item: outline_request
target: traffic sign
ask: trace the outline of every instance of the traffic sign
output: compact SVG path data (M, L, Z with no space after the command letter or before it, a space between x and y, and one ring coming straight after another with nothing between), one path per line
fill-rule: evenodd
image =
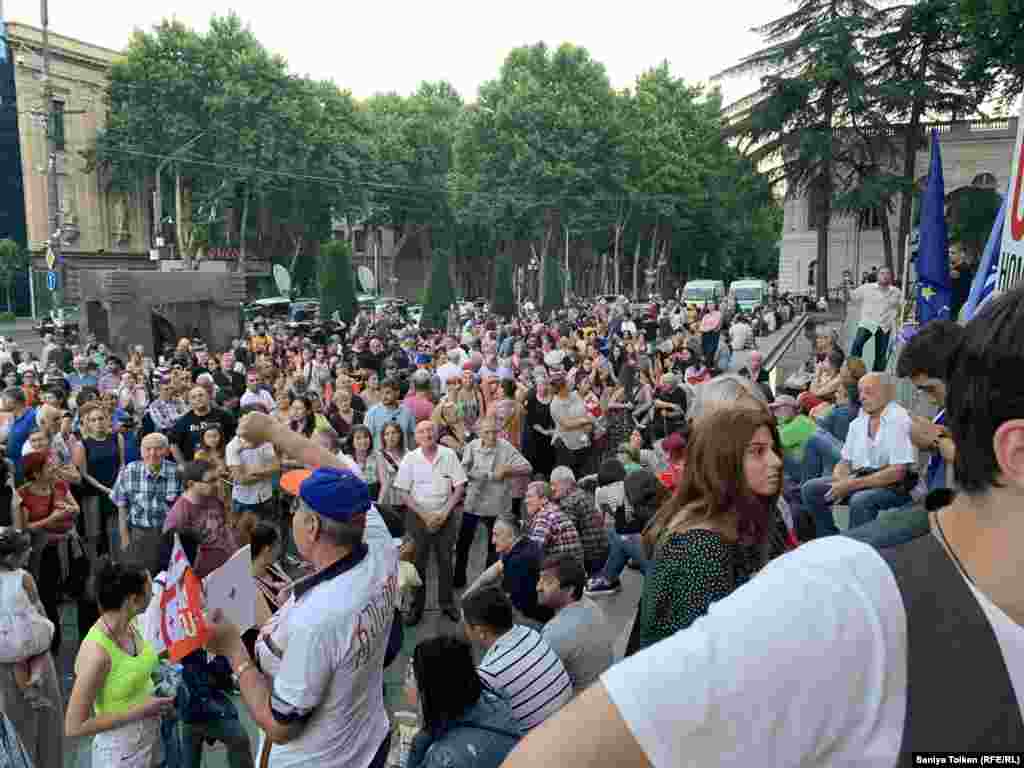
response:
M52 271L56 262L56 257L53 251L52 246L48 244L45 258L48 269Z
M54 291L57 289L58 279L57 273L53 271L49 271L47 274L47 286L50 291Z

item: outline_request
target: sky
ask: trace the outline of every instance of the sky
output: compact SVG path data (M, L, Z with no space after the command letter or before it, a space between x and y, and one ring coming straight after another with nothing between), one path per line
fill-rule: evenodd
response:
M176 0L170 3L154 0L49 0L50 29L54 32L113 49L123 49L135 28L148 29L170 15L199 31L206 31L211 15L235 11L267 48L285 57L294 73L332 81L361 99L379 92L412 93L421 81L447 79L467 101L474 101L480 84L496 77L507 53L515 47L543 41L554 47L566 41L587 49L592 57L604 64L613 88L630 87L641 72L667 59L673 74L690 82L703 82L759 47L762 40L749 29L790 11L793 0L720 0L714 3L635 0L625 4L576 0L519 0L498 4L492 1L439 0L417 3L400 0L359 2L238 0L226 5L208 0ZM40 26L40 0L0 0L4 19ZM721 82L726 105L756 90L757 77L743 77Z

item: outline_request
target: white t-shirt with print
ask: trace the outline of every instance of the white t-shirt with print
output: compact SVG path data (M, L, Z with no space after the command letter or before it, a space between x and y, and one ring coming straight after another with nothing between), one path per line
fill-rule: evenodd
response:
M369 549L364 559L347 572L318 584L297 599L293 595L282 609L287 614L287 647L273 683L273 707L285 701L290 709L301 712L312 709L312 714L297 738L285 744L272 746L269 763L272 768L345 768L369 765L390 729L383 699L383 662L398 595L398 550L379 513L374 508L367 516L365 539Z
M601 679L615 705L654 768L692 765L841 766L896 766L904 726L907 678L907 626L901 595L890 567L873 547L840 535L812 541L768 564L754 579L711 607L708 613L689 627L612 667ZM1024 631L984 596L974 591L997 636L1020 706L1024 695Z
M226 463L228 467L248 467L271 464L276 458L276 454L273 444L268 442L258 446L243 445L241 438L235 436L226 447ZM232 491L232 498L242 504L258 504L269 500L273 494L273 481L269 478L250 484L242 484L234 483Z

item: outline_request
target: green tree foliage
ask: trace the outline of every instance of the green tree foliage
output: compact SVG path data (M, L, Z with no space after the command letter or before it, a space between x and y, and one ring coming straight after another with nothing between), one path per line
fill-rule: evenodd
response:
M444 248L434 249L432 255L431 270L421 322L421 328L438 329L444 329L446 325L446 314L456 299L455 292L452 285L449 264L449 254Z
M234 14L212 19L208 32L201 34L176 21L165 21L149 32L135 32L124 56L110 70L108 121L88 157L99 165L105 182L116 188L134 189L139 179L153 178L158 165L163 165L162 190L164 217L175 212L174 175L180 172L187 197L184 208L188 219L208 227L210 245L240 248L242 262L248 256L277 257L294 273L299 256L315 253L316 244L329 235L331 214L343 215L363 202L362 172L369 149L363 117L348 93L331 84L291 75L284 60L268 52ZM193 233L179 215L179 241Z
M514 269L510 259L507 255L497 257L495 270L494 291L491 306L491 311L498 316L511 317L516 314L517 310L514 292Z
M0 241L0 284L4 289L5 304L7 311L11 312L11 294L18 276L28 269L29 260L27 251L11 238L5 238Z
M955 11L959 11L959 19L964 37L964 44L960 54L966 66L966 74L970 81L981 84L985 91L1002 97L1008 104L1024 91L1024 0L959 0L954 5Z
M543 260L541 268L541 300L539 308L543 313L550 313L562 307L564 296L564 279L563 270L555 258L550 256Z
M818 234L817 257L817 290L820 296L828 291L828 235L837 189L836 169L849 151L850 136L834 129L850 123L850 115L864 109L863 40L873 27L876 9L864 0L798 0L795 10L754 30L765 38L766 47L744 58L739 64L725 71L722 76L762 71L761 88L749 109L731 124L728 135L747 138L757 147L752 156L758 160L776 158L775 179L784 181L790 193L808 194L812 200L814 224Z
M327 318L337 311L342 322L350 323L354 320L358 310L354 271L352 266L350 245L346 241L334 240L321 244L319 249L318 268L318 280L321 304L321 316Z
M949 195L947 202L947 215L949 219L949 239L951 243L959 243L966 257L973 263L978 263L1001 203L1001 196L992 190L975 187L966 187L955 191Z

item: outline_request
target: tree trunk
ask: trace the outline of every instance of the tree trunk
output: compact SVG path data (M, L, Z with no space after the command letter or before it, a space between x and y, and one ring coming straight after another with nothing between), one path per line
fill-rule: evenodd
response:
M186 270L193 270L193 253L194 233L192 223L191 189L189 183L183 179L179 169L175 176L175 199L177 238L178 248Z
M238 272L244 272L247 253L246 231L250 207L251 193L249 185L246 183L243 201L243 206L239 231L239 255L236 267Z
M897 250L896 275L903 275L903 266L908 255L906 251L908 237L911 229L913 200L916 191L915 176L917 148L920 142L920 125L924 107L923 99L918 98L913 102L904 140L903 154L904 158L903 178L904 182L901 198ZM919 82L923 82L927 72L931 41L926 39L922 44L917 76Z
M600 258L600 280L599 287L600 285L599 293L608 293L607 285L608 267L608 255L606 251L601 253Z
M633 285L632 296L634 300L638 300L638 280L640 268L641 248L641 240L639 232L634 254L633 267Z
M614 292L617 296L620 292L621 283L620 264L620 257L622 230L622 225L617 223L615 226L613 252L614 288Z
M829 253L829 234L831 210L831 200L833 185L832 175L833 171L831 141L835 137L830 136L829 148L826 154L820 179L820 215L817 230L816 291L818 297L827 296L829 287L828 263ZM831 85L826 91L825 98L826 129L832 133L834 95Z

